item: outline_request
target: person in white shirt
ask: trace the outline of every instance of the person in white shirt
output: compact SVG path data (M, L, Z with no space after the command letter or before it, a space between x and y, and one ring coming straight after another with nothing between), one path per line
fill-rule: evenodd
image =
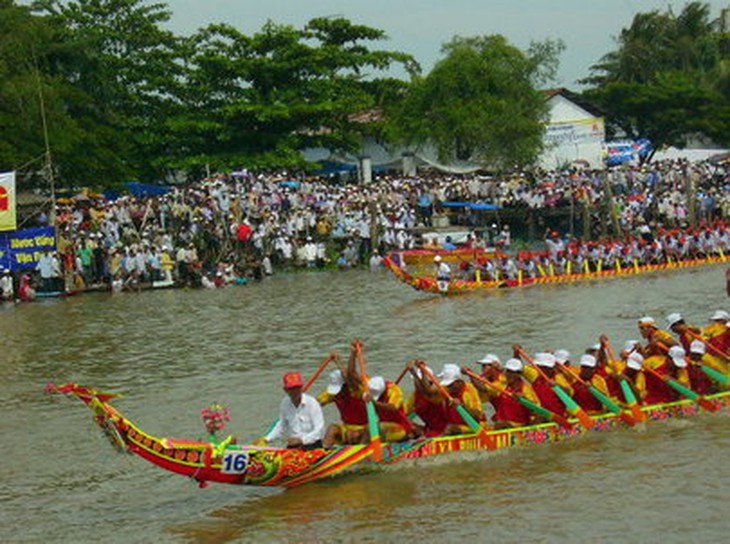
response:
M266 436L259 440L257 444L265 444L279 438L285 438L287 448L306 449L314 449L321 448L325 428L322 408L315 398L302 392L304 383L300 372L288 372L283 377L283 387L287 396L282 400L280 408L280 416L276 424Z
M0 269L0 301L14 301L14 290L13 279L9 269Z

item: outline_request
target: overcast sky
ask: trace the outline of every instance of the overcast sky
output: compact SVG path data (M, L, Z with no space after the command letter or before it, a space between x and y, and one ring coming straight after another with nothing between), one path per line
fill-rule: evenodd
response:
M622 28L628 27L636 13L672 7L675 13L680 13L686 1L660 0L165 0L173 13L169 27L178 34L189 34L209 23L225 22L248 34L254 33L268 20L300 26L313 17L334 15L343 16L355 22L384 30L390 38L376 47L410 52L427 72L439 58L441 45L455 35L467 36L502 34L515 46L525 49L533 39L561 38L567 46L560 59L559 86L578 89L576 80L588 76L588 68L604 54L615 48L614 38ZM730 0L715 0L709 2L713 19L718 17L723 7L730 7Z

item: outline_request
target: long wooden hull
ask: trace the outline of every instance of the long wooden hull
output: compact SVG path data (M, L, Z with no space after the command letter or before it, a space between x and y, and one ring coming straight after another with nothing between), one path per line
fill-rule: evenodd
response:
M308 451L230 444L159 438L146 433L116 410L109 402L115 395L93 390L72 383L57 387L50 385L49 390L75 396L88 405L94 413L94 419L117 449L137 455L164 469L193 478L203 486L208 482L261 486L292 487L345 473L372 470L381 466L409 459L417 459L458 452L500 449L538 444L561 442L589 431L576 420L570 428L559 427L554 422L519 428L448 437L423 438L407 442L383 444L383 461L375 462L373 448L368 445L343 446L327 450L319 449ZM672 418L694 416L703 409L689 399L668 404L643 407L650 423ZM596 424L591 431L603 431L628 426L613 414L593 416ZM730 391L706 397L722 409L730 405Z
M426 274L412 274L401 264L409 262L409 257L399 253L391 253L384 259L384 263L399 280L419 291L447 295L455 295L499 289L561 283L569 283L586 280L631 276L647 273L688 268L704 265L723 263L727 261L726 256L680 261L662 264L656 264L626 267L619 269L596 271L586 273L563 275L548 275L536 278L510 279L491 281L471 281L455 279L449 282L447 291L441 291L434 276ZM433 267L431 257L431 269Z

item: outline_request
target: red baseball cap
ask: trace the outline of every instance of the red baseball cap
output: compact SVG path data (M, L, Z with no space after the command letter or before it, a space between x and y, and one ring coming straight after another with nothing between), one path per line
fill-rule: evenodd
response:
M283 375L283 385L284 389L291 389L299 387L303 387L304 383L300 372L289 372Z

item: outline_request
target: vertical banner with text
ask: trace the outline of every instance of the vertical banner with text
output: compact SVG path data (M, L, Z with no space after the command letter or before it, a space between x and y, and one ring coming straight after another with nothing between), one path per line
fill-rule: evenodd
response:
M15 172L0 173L0 231L6 231L17 229L16 220L16 199Z

